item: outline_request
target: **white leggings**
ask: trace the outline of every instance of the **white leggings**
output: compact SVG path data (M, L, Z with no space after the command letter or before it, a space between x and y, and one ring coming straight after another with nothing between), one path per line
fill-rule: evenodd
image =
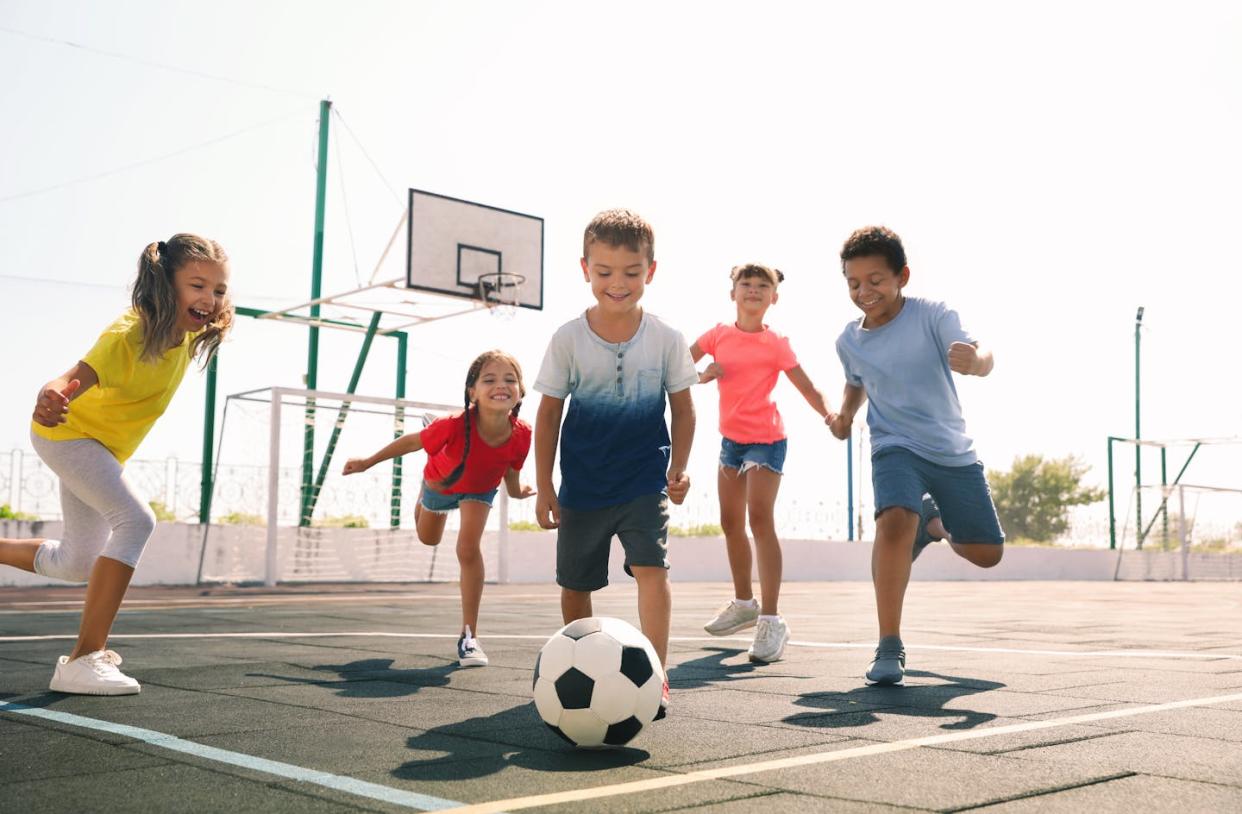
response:
M37 454L59 478L63 520L63 540L45 540L37 551L34 564L37 574L73 582L86 582L97 557L104 556L135 568L145 546L155 527L155 517L147 503L137 496L124 478L122 466L108 449L92 438L57 441L46 439L32 432L31 440Z

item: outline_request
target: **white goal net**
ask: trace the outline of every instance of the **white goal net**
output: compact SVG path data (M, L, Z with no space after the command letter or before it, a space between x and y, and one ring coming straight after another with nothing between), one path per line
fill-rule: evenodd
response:
M231 395L226 399L212 490L212 522L206 532L200 554L199 581L204 583L353 582L401 582L456 581L459 575L455 549L457 513L450 514L441 545L427 546L418 541L413 517L425 459L422 452L376 465L366 472L344 476L341 469L349 458L369 456L402 434L417 431L434 417L452 412L457 406L358 395L273 387ZM508 503L503 488L489 520L482 547L488 579L504 581ZM308 461L303 447L308 429L314 430L314 450Z
M1119 580L1242 580L1242 489L1185 484L1146 485L1139 489L1132 488L1127 511L1118 534L1115 578ZM1135 506L1143 506L1142 522L1136 522Z

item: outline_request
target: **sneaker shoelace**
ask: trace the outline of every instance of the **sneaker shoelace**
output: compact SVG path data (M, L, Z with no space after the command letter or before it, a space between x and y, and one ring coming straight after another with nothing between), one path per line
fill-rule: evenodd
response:
M888 659L898 659L904 666L905 658L905 654L904 647L877 647L875 654L875 660Z
M101 650L90 654L84 658L87 664L100 677L112 677L120 674L118 667L122 662L121 656L114 651L108 650Z

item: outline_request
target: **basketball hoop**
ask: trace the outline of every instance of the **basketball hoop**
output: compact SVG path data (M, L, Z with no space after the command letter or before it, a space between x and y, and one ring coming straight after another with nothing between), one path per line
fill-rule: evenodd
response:
M495 272L478 275L478 296L488 308L490 315L502 319L512 319L516 313L521 299L521 288L526 279L524 275L504 272Z

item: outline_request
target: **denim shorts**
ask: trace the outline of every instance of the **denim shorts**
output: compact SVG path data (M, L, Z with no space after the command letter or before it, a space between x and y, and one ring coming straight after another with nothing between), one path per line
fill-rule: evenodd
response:
M617 535L623 547L626 565L668 568L667 549L669 515L667 494L658 493L639 497L626 503L597 509L577 510L561 505L561 517L557 540L556 579L558 585L571 590L588 592L601 589L608 584L608 564L612 537Z
M723 468L728 468L743 472L756 467L764 467L780 475L782 471L787 451L787 439L781 439L772 443L758 443L744 444L722 437L719 465Z
M921 516L924 511L924 495L929 494L939 508L941 521L955 542L1003 544L1004 538L981 462L956 467L937 464L927 460L902 447L887 447L875 452L872 457L872 475L876 516L888 508L901 507Z
M499 487L493 489L487 492L469 493L457 493L449 494L435 491L424 483L422 487L420 502L423 508L434 513L445 514L453 510L458 509L461 502L466 501L481 502L491 507Z

